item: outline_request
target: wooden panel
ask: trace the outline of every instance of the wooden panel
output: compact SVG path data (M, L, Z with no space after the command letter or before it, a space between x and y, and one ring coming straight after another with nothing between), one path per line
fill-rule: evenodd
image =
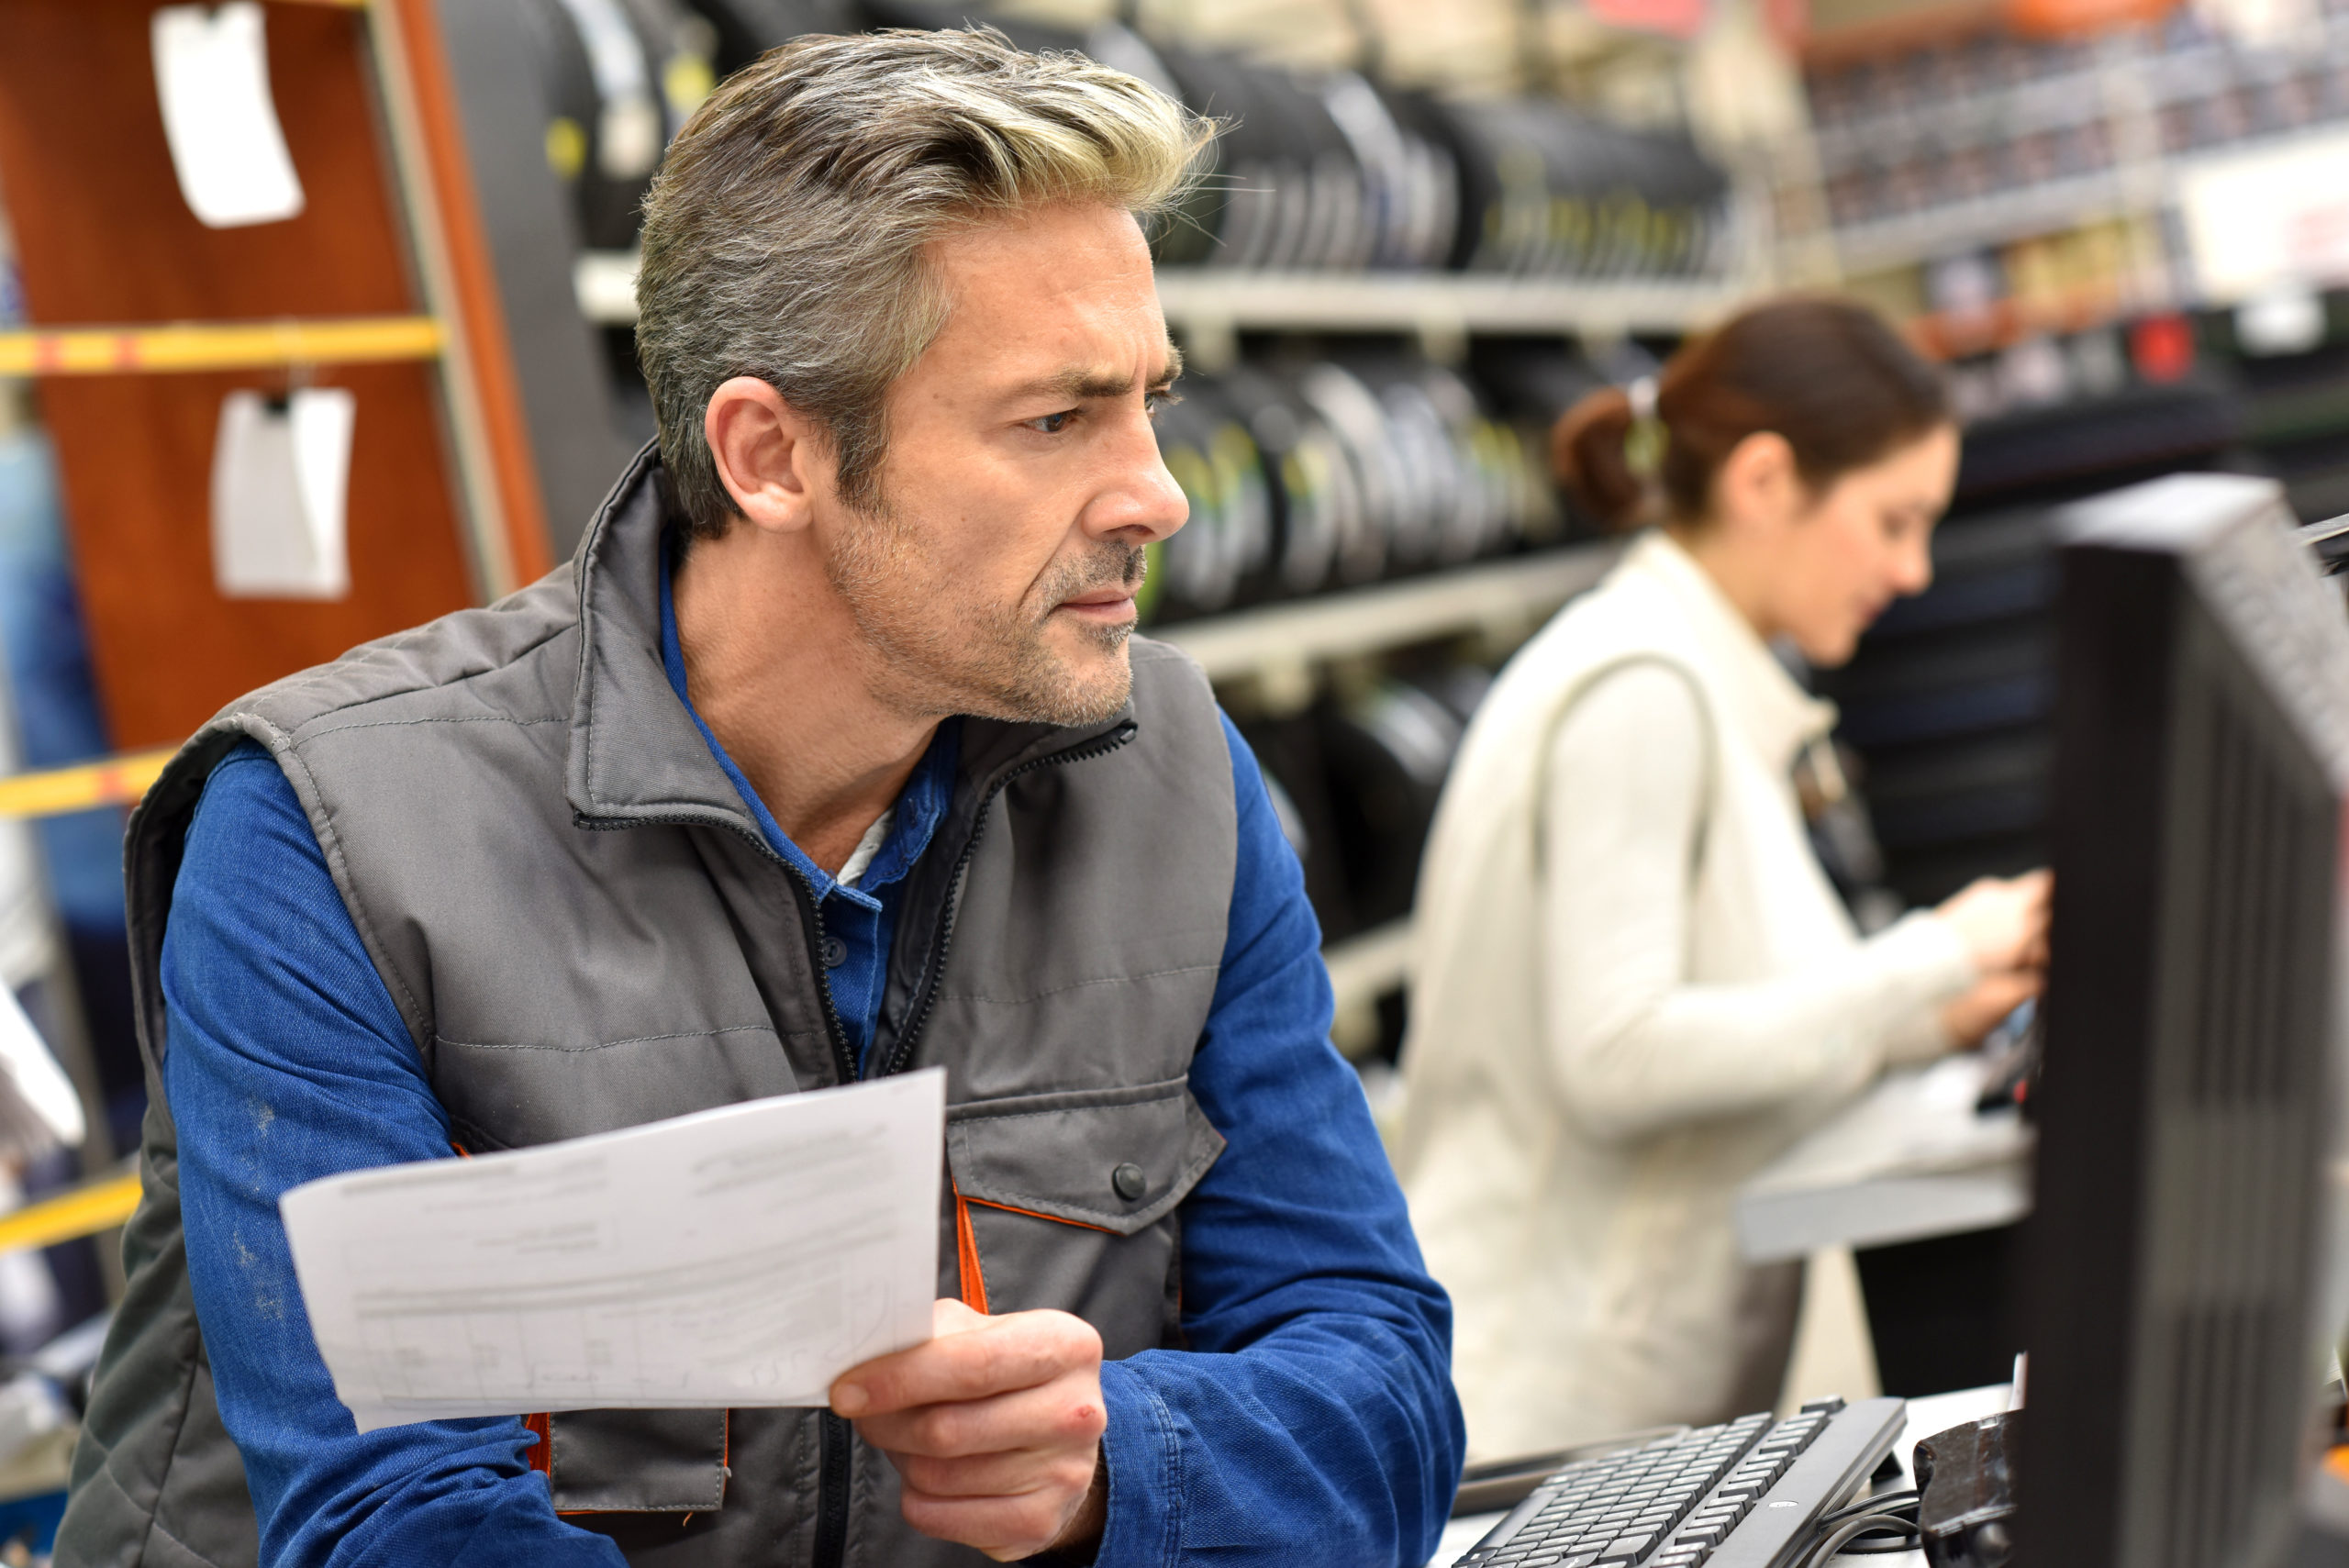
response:
M465 573L454 512L444 487L416 483L418 454L436 452L439 439L428 370L414 364L344 367L317 372L311 384L350 387L357 399L350 477L349 546L353 597L340 603L220 598L213 590L207 517L210 462L220 400L232 388L284 386L265 373L60 380L43 384L40 399L67 482L82 600L94 636L94 659L114 741L121 749L177 740L237 694L329 657L356 642L429 619L466 603Z
M184 206L168 160L148 50L150 6L127 0L0 0L0 192L15 229L28 313L39 325L408 313L419 309L375 119L362 16L325 7L273 6L266 12L273 91L307 206L289 221L227 230L206 229ZM210 458L221 396L236 386L284 390L284 373L97 377L44 384L41 410L58 447L77 571L114 742L125 748L175 740L238 692L472 600L432 373L419 365L322 367L312 383L351 387L358 396L349 506L352 595L332 604L222 599L213 589L206 524Z

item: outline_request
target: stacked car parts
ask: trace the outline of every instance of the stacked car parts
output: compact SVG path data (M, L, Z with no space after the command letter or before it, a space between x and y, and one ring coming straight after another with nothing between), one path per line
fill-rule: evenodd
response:
M1394 352L1241 364L1224 376L1186 375L1157 426L1163 458L1191 504L1191 521L1160 550L1152 614L1162 621L1379 580L1508 552L1543 535L1552 516L1547 482L1531 465L1527 443L1458 373Z
M592 249L627 249L634 244L642 199L669 140L710 87L718 34L710 21L674 0L518 0L530 34L547 113L546 154L550 164L571 189L582 241Z

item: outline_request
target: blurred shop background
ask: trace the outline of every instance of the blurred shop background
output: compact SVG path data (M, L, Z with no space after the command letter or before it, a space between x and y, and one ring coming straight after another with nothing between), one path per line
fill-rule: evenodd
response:
M1821 820L1821 840L1865 923L2040 860L2049 695L2050 506L2170 469L2219 468L2277 475L2308 521L2349 508L2349 0L315 0L160 8L133 0L11 0L0 8L0 973L79 1093L81 1143L0 1128L0 1207L55 1190L121 1195L146 1097L131 1030L118 861L124 812L168 749L232 695L383 633L506 592L562 561L651 420L630 330L637 206L670 138L716 80L796 33L990 20L1025 45L1085 50L1231 123L1196 200L1156 236L1163 305L1192 366L1161 438L1194 516L1155 564L1148 617L1202 661L1266 765L1329 940L1341 1047L1388 1095L1418 852L1453 751L1497 663L1612 558L1547 475L1547 428L1583 391L1651 371L1681 338L1766 288L1843 287L1892 312L1951 370L1967 427L1966 457L1932 592L1887 615L1853 664L1824 680L1866 813ZM117 1273L109 1236L0 1254L0 1351L44 1390L0 1382L0 1451L31 1452L72 1418L72 1370ZM19 1485L0 1452L0 1540Z

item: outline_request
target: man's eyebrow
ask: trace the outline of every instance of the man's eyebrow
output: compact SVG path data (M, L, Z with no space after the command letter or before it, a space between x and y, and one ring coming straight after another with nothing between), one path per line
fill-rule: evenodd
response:
M1022 384L1010 390L1007 401L1023 401L1050 397L1074 402L1113 399L1128 395L1133 384L1124 375L1094 368L1074 367ZM1170 387L1182 373L1183 363L1180 350L1171 342L1165 346L1165 365L1148 383L1145 390L1155 394Z

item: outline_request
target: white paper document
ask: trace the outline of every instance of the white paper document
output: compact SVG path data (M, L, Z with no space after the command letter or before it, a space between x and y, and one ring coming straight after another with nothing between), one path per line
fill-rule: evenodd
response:
M217 589L225 596L331 600L345 598L350 593L347 517L349 467L355 424L355 394L344 388L298 388L281 403L247 389L225 396L217 430L211 483L211 536Z
M161 116L170 153L184 197L199 220L216 229L283 220L301 213L305 198L283 134L270 87L263 15L255 0L233 0L214 11L198 5L168 6L155 10L150 19L150 44Z
M929 1339L935 1288L945 1074L934 1069L840 1088L771 1098L515 1152L395 1166L329 1177L287 1191L280 1204L312 1329L338 1391L362 1432L418 1420L603 1407L729 1407L824 1405L830 1382L850 1367Z

